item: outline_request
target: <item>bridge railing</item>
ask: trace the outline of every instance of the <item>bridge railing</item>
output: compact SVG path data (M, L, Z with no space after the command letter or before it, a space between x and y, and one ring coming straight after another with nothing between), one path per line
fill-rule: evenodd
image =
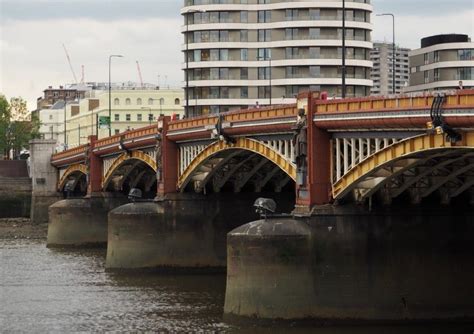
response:
M81 160L82 160L90 146L89 144L84 144L71 149L66 150L58 153L53 154L51 158L51 162L53 165L58 162L72 159Z
M104 138L97 140L94 144L94 148L98 148L107 146L115 144L118 144L121 140L126 141L144 137L149 136L156 135L158 132L157 125L153 124L148 126L137 129L127 131L114 135L110 137Z
M243 122L256 121L268 119L293 117L297 115L296 104L288 104L286 105L280 105L268 107L245 109L227 112L221 114L224 122ZM216 125L218 121L218 115L208 115L199 117L173 121L169 125L169 131L175 131Z
M401 95L393 98L379 97L369 97L338 100L320 100L316 101L315 113L321 113L348 112L373 111L402 110L430 109L434 97L434 93L429 95ZM446 101L444 105L445 108L456 108L471 107L474 103L474 90L459 90L446 93Z

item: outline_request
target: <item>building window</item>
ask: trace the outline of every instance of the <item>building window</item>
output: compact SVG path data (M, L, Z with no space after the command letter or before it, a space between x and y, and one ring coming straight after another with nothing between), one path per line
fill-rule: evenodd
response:
M131 121L131 114L126 114L126 121Z
M130 105L131 103L131 102L130 98L126 98L125 103L126 105Z
M114 114L114 121L119 121L120 119L120 118L119 114Z
M248 87L241 87L241 98L248 98Z
M164 98L160 98L159 100L159 104L162 105L166 104L165 103L165 99Z
M435 81L439 81L439 69L434 69L434 75L433 80Z
M248 68L241 68L240 71L240 79L243 80L248 80Z
M150 98L148 100L148 105L153 105L153 100L154 99Z
M137 105L142 105L142 99L141 98L137 98Z
M49 116L49 120L53 120L53 116L51 113Z
M120 105L120 101L119 98L115 98L114 101L114 105Z
M424 71L424 83L426 83L424 84L429 83L429 71Z
M120 131L119 129L115 129L114 132L115 135L117 135L121 132Z
M137 121L140 121L138 122L142 121L142 114L137 114Z
M178 98L176 98L174 103L176 104L174 105L180 105L180 99Z

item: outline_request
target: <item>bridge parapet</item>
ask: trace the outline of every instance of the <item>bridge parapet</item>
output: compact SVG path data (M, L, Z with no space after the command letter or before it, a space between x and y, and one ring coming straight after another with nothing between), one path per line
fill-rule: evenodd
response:
M56 167L64 166L73 164L78 163L84 161L88 150L91 145L88 143L71 149L56 153L51 156L51 164Z
M394 97L368 97L339 100L316 100L315 113L356 112L379 111L410 110L430 109L435 95L431 94L429 95L401 95ZM474 90L460 90L446 93L446 98L444 108L452 109L453 108L467 108L471 109L474 103Z

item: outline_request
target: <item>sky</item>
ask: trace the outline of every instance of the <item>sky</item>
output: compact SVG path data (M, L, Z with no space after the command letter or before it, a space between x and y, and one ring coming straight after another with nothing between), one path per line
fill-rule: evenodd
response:
M112 81L140 81L135 61L139 61L144 82L179 88L184 85L181 67L183 57L180 52L182 37L179 32L183 21L178 13L184 0L0 0L0 92L8 98L20 96L26 99L30 110L36 109L36 100L48 86L58 87L74 81L63 46L67 48L77 79L81 79L81 66L84 65L84 81L106 82L108 78L108 55L121 53L125 58L113 58ZM393 13L396 17L396 43L403 47L418 48L422 37L443 33L464 33L474 38L474 0L372 0L374 13ZM372 19L373 27L372 40L392 42L391 17L378 17L374 15Z

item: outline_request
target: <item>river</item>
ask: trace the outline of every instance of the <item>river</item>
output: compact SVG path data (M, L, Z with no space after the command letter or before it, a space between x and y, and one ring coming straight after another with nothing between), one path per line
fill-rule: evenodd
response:
M225 275L172 275L152 273L111 273L104 270L105 250L91 250L71 251L47 249L42 241L21 239L17 240L0 240L0 333L13 333L128 332L217 332L270 333L305 333L328 334L367 333L474 333L474 325L454 325L446 324L384 327L372 326L343 327L317 326L313 324L269 324L261 325L251 324L240 325L225 323L222 318L225 289Z

